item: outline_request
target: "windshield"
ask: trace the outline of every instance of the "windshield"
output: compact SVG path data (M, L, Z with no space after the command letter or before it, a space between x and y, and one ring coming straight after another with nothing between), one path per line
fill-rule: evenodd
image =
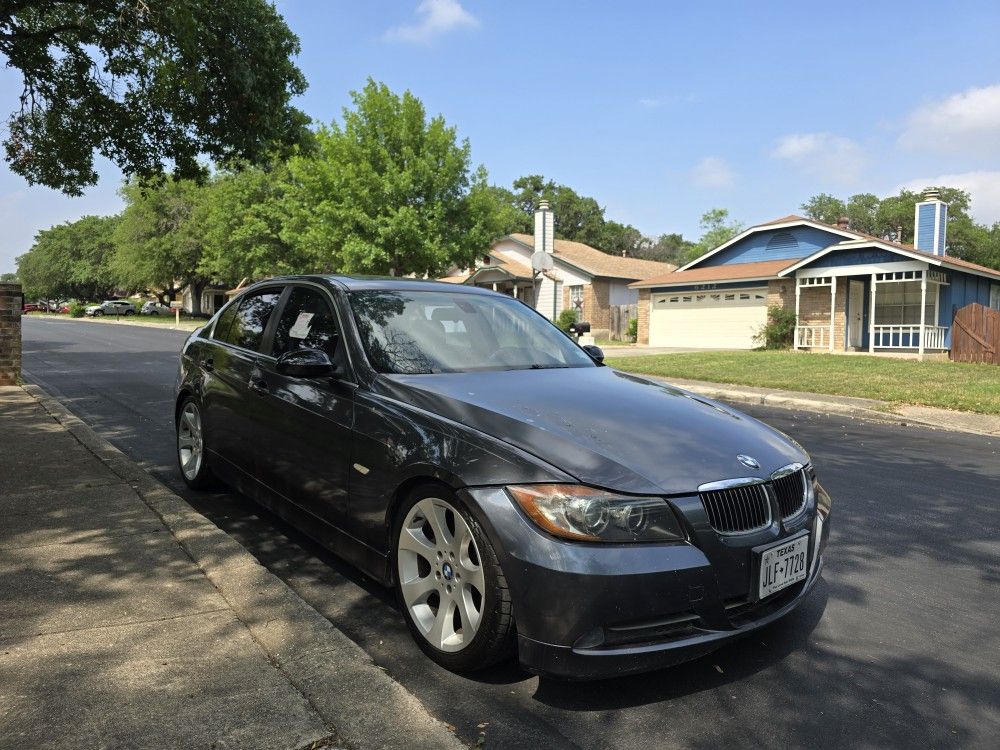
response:
M369 359L375 369L384 373L417 374L487 370L538 369L597 366L590 357L553 325L521 303L513 299L459 292L432 291L364 291L350 293L351 307Z

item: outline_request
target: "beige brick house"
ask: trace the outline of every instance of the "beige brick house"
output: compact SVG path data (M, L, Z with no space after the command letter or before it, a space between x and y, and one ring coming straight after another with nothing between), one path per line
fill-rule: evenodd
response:
M677 267L670 264L611 255L583 243L554 238L554 214L543 200L535 216L535 235L514 233L495 241L472 269L450 275L442 280L457 283L473 284L509 294L530 304L546 317L554 321L563 309L576 309L578 320L590 322L594 336L605 337L609 330L612 306L638 304L640 292L629 285L639 280L669 273ZM532 270L531 259L535 252L550 253L552 260L552 270L537 274Z

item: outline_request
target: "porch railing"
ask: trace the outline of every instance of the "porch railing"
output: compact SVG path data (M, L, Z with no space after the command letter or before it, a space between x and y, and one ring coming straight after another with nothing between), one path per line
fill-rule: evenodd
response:
M886 349L916 349L920 347L921 325L916 324L912 325L874 325L874 347ZM924 349L944 349L947 330L944 326L923 326L924 334Z
M824 326L798 326L796 329L796 337L795 344L796 348L828 348L829 344L830 326L826 325Z

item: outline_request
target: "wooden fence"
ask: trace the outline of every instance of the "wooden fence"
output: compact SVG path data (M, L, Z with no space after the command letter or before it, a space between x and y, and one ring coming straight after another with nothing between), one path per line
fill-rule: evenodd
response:
M979 304L972 304L958 310L955 316L952 332L952 343L950 354L952 360L958 362L973 362L1000 365L1000 312Z
M637 317L637 304L629 305L614 305L610 306L610 316L609 339L619 341L625 341L628 337L627 333L629 321Z

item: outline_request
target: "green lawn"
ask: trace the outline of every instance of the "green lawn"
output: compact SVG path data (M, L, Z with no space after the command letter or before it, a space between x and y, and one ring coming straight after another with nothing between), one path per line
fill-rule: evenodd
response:
M896 404L913 404L1000 415L1000 367L989 365L961 364L943 361L920 361L866 356L846 356L775 351L749 351L745 352L708 352L609 358L607 364L622 370L641 374L884 400Z
M64 320L93 322L112 325L116 324L152 327L169 328L175 328L175 319L173 315L147 316L139 315L123 316L117 319L113 316L108 316L73 318L65 314L39 313L30 313L25 316L54 318ZM181 314L179 330L193 331L201 327L206 323L207 319L194 318Z

